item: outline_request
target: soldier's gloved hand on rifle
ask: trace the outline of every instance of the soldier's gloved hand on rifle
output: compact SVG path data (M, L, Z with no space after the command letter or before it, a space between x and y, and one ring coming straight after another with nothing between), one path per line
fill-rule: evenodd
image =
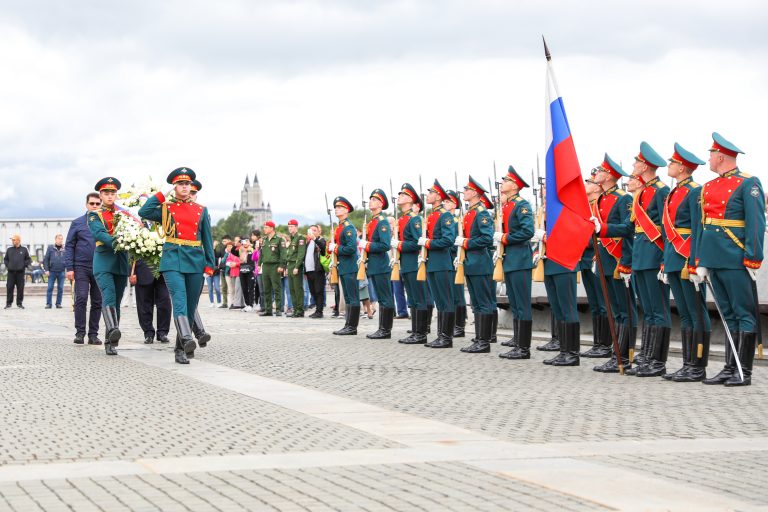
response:
M589 218L594 224L595 225L595 229L594 230L596 234L599 234L601 230L601 224L598 218L594 216L593 216Z
M752 280L756 282L757 280L758 269L749 267L745 267L749 274Z
M458 236L455 240L454 245L458 247L463 247L464 241L465 243L466 238Z
M541 229L536 229L533 236L531 239L531 243L537 243L544 239L545 234L546 236L546 231Z
M532 259L532 263L534 267L537 266L541 259L540 253L539 252L535 252Z
M597 261L595 260L594 259L591 266L592 272L593 274L597 274L598 272Z
M620 273L620 277L624 280L626 286L628 287L630 286L631 274L632 273Z
M367 246L367 242L364 240L360 239L359 241L358 239L358 249L365 250Z
M391 239L390 245L392 249L398 249L399 245L399 241L398 240L393 238L394 239Z
M495 265L496 263L499 259L499 254L498 250L495 250L492 257L493 264Z
M694 285L698 291L699 287L703 282L704 281L702 277L697 274L696 272L691 272L693 273L689 273L689 279Z
M668 278L667 274L662 271L661 269L657 275L657 279L663 283L665 284L669 284Z
M709 279L709 275L708 270L706 267L702 267L700 266L696 268L696 272L698 276L703 280L701 281L706 281Z
M422 264L426 263L427 259L422 257L421 254L418 258L418 265L422 265Z
M459 264L459 260L458 256L454 258L453 263L454 269L458 269Z
M427 242L429 239L425 237L419 237L418 242L417 242L419 246L425 246Z
M494 232L493 239L494 244L499 244L502 240L504 233L500 232Z
M328 252L332 254L337 246L337 245L335 242L330 242L328 245Z
M364 262L364 261L362 257L360 257L359 259L358 257L357 264L358 266L365 263Z

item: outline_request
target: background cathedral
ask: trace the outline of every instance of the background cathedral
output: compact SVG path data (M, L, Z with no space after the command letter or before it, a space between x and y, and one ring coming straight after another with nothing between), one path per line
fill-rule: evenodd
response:
M241 202L238 210L249 213L252 219L252 227L260 227L268 220L272 220L272 214L270 202L265 203L263 197L263 193L259 183L257 174L255 172L252 184L246 174L244 186L241 192Z

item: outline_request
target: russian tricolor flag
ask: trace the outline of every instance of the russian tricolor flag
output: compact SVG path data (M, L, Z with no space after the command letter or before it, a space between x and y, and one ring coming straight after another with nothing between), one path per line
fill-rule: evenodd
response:
M548 60L547 67L546 138L546 167L545 178L546 190L545 203L547 240L545 257L569 269L575 269L594 230L594 225L590 219L591 214L582 176L562 99L559 93L549 53L545 42L545 52Z

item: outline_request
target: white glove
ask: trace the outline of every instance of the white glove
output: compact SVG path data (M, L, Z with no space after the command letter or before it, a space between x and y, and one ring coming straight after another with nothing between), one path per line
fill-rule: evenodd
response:
M500 232L494 232L493 238L493 242L496 244L500 243L503 237L504 233Z
M389 267L392 268L393 268L396 263L396 259L395 258L391 258L389 261Z
M419 246L425 246L427 242L429 239L425 237L419 237L418 241L417 242Z
M330 242L328 245L328 252L332 254L337 246L337 245L335 242Z
M598 272L597 262L598 261L594 260L591 266L592 272L593 274L597 274Z
M499 254L498 250L495 250L492 257L493 264L495 265L496 263L499 259Z
M421 254L418 258L418 265L420 265L426 263L427 259L422 257Z
M664 284L669 284L668 278L667 274L660 270L658 274L657 275L657 279Z
M459 260L458 256L454 258L453 263L454 269L457 269L459 265Z
M364 261L362 257L361 257L357 260L357 265L360 266L358 265L364 264Z
M535 230L534 234L530 241L533 243L537 243L544 239L545 234L546 236L546 231L541 229L536 229L538 230Z
M537 265L541 259L541 258L539 253L535 253L533 257L532 263L534 267L537 266Z
M698 292L700 286L703 282L703 278L696 273L689 273L689 280L693 283L695 288Z
M620 273L621 278L624 280L626 288L630 286L631 274L629 273Z
M596 217L593 216L589 219L594 223L595 227L595 230L594 230L596 234L599 234L601 229L601 225L599 219Z
M696 272L698 276L702 278L702 282L708 280L709 272L708 274L708 269L705 267L697 267Z
M463 247L464 241L467 239L463 237L457 237L455 240L454 245L458 247Z
M361 240L358 241L358 249L365 250L367 246L367 241L361 239Z
M757 280L758 269L755 268L745 267L749 274L752 280L756 282Z
M392 249L398 249L399 245L399 241L398 240L393 238L394 239L391 239L390 245Z

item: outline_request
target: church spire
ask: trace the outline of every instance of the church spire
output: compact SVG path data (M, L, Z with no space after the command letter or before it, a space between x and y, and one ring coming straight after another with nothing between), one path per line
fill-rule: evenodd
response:
M244 186L246 187L248 187L250 186L249 179L248 175L247 174L245 178L245 182Z
M258 184L258 180L257 173L254 173L254 176L253 181L254 185Z

